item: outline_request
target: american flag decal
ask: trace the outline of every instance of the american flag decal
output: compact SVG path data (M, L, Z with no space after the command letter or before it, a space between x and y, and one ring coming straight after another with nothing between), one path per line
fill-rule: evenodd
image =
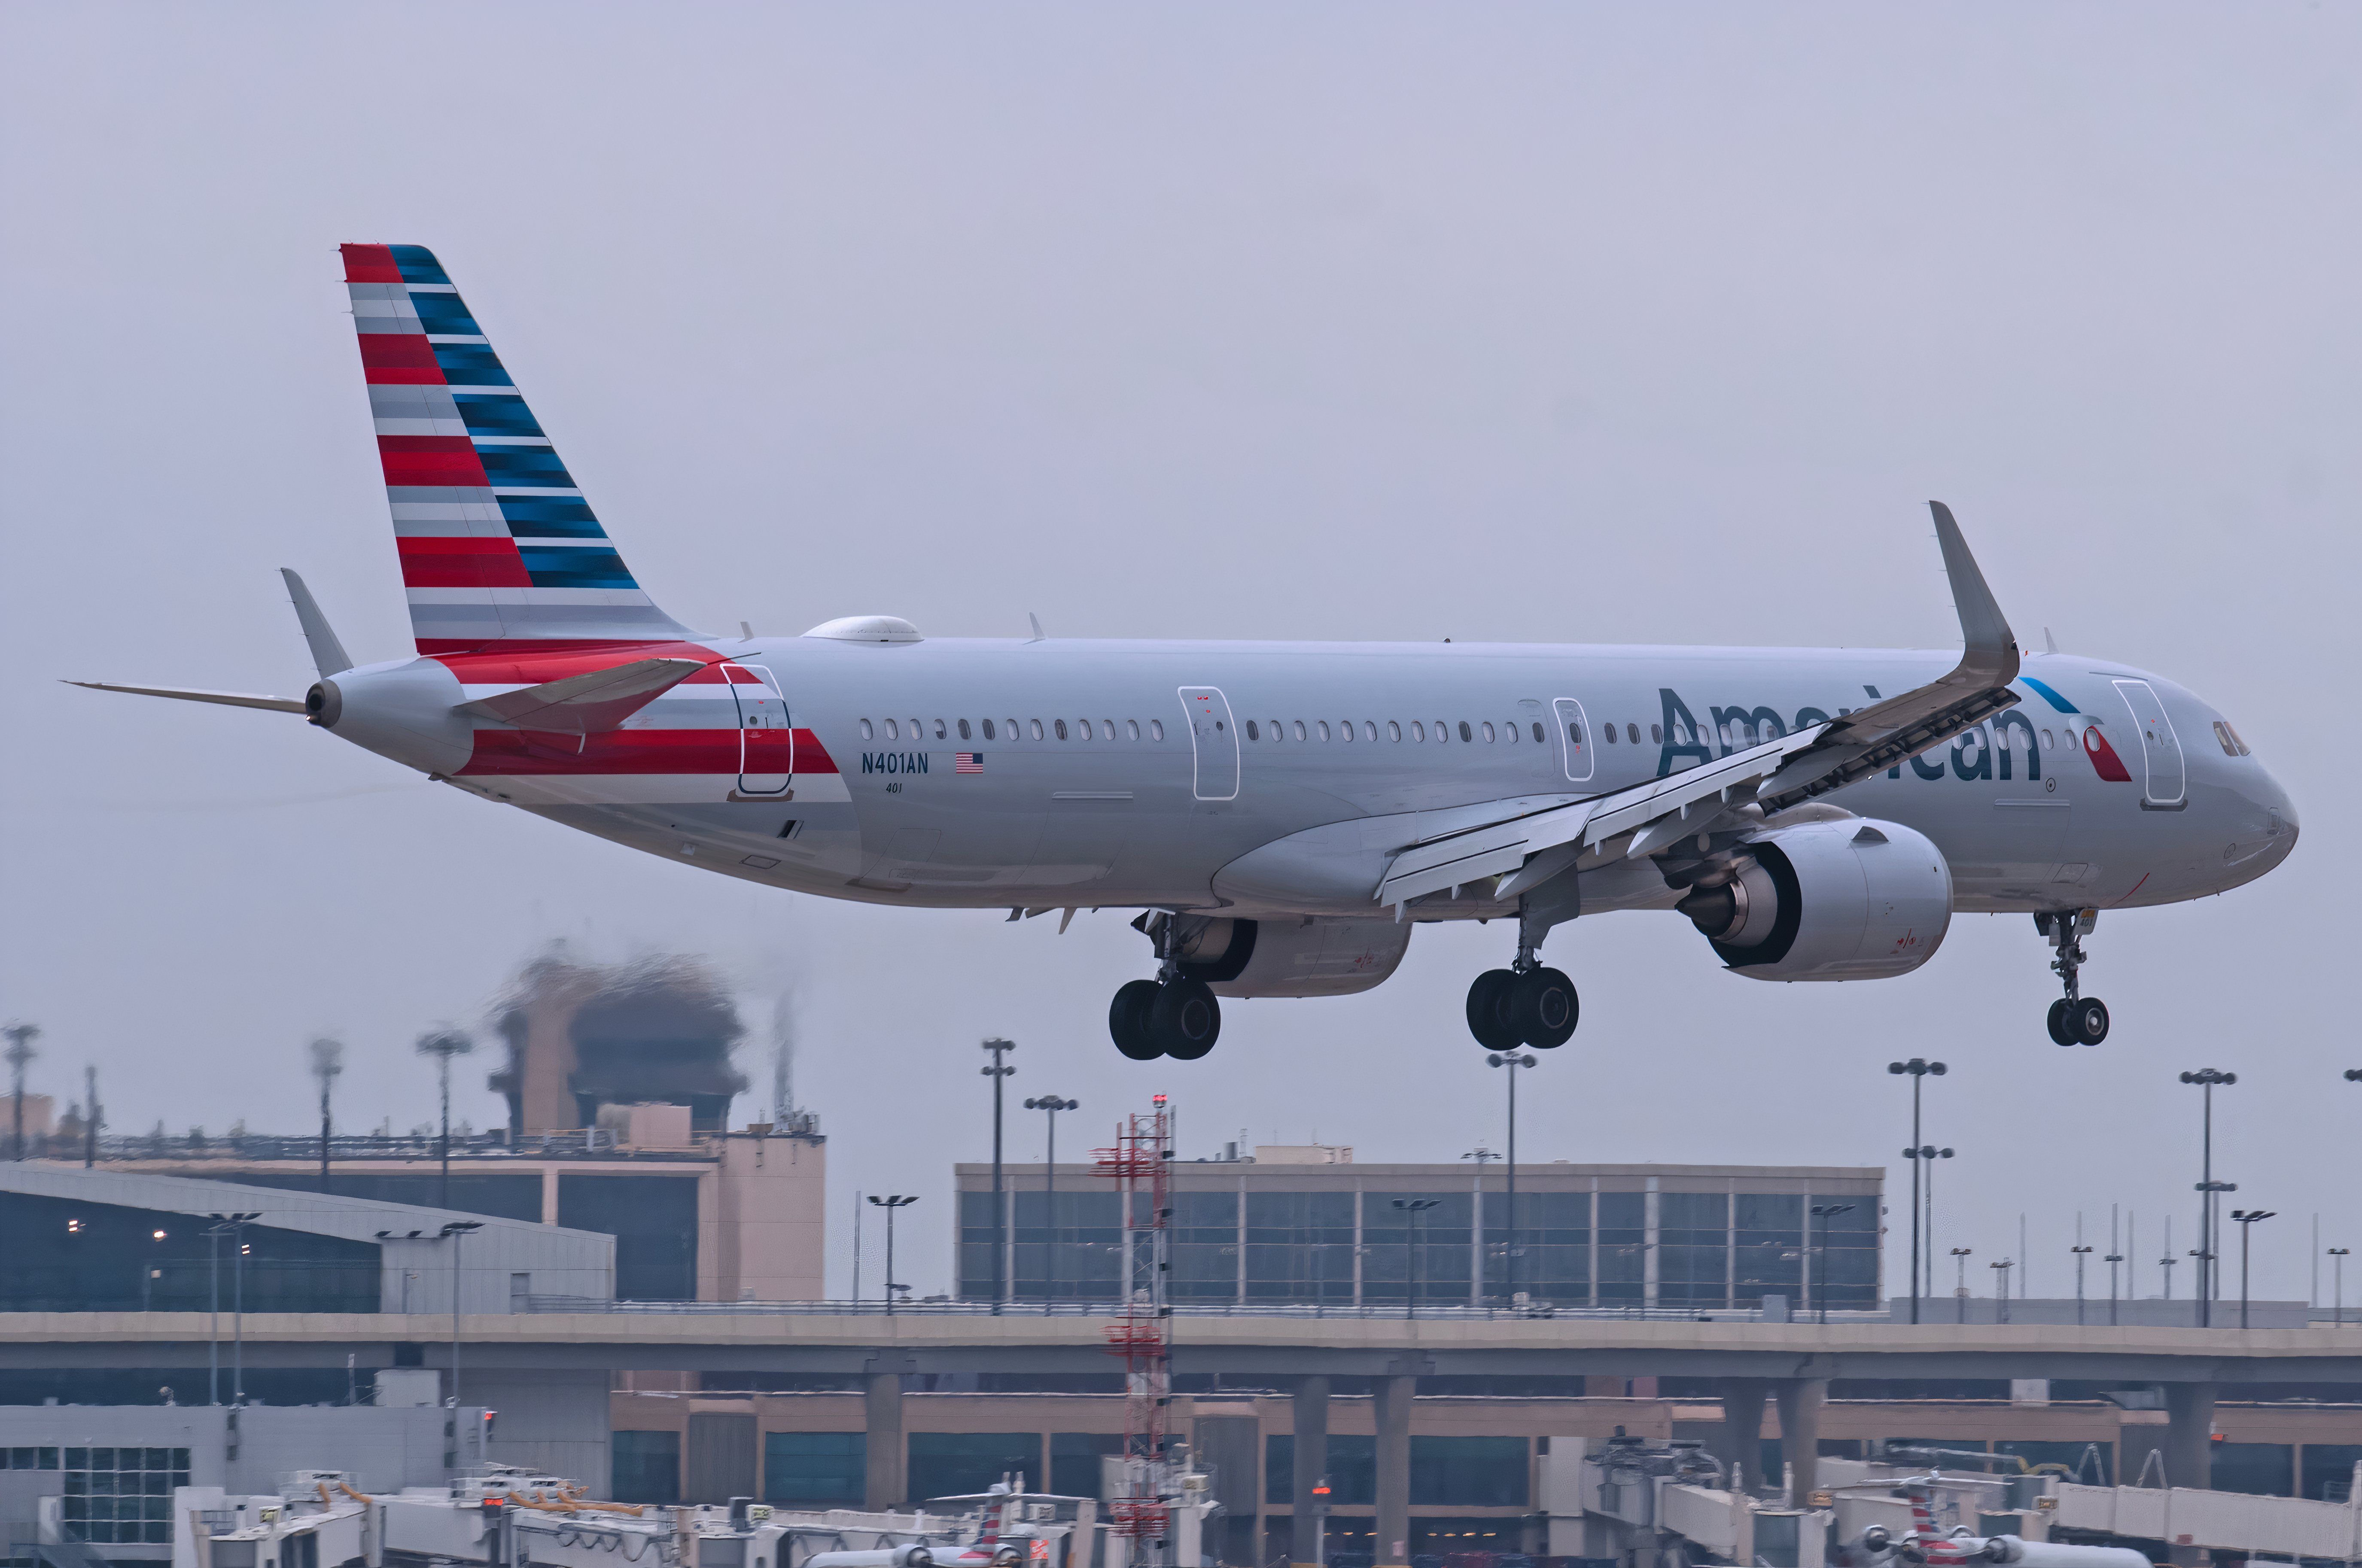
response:
M981 774L984 770L982 754L972 752L955 752L955 774Z

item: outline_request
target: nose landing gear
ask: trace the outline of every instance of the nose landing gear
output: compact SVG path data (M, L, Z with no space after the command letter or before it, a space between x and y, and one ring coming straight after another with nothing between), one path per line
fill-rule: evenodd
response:
M2034 916L2038 932L2052 944L2058 952L2049 967L2061 977L2065 995L2048 1009L2047 1027L2050 1037L2060 1046L2097 1045L2108 1036L2111 1017L2103 1001L2079 996L2079 967L2088 960L2079 939L2095 929L2096 909L2038 913Z

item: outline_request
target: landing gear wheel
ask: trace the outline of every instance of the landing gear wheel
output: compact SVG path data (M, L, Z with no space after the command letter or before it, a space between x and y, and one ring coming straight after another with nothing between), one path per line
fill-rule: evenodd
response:
M2079 1043L2070 1027L2068 1018L2070 1004L2063 998L2053 1002L2047 1010L2047 1031L2054 1043L2063 1047L2073 1046Z
M1219 1000L1204 982L1183 977L1163 984L1148 1010L1149 1033L1167 1056L1185 1061L1202 1058L1215 1046L1220 1029Z
M2109 1032L2110 1015L2104 1003L2096 999L2085 998L2069 1004L2065 1016L2078 1043L2095 1046L2103 1042Z
M1573 984L1562 972L1545 967L1513 976L1500 1008L1503 1018L1521 1043L1539 1049L1552 1049L1564 1044L1575 1030L1579 1017L1579 1000Z
M1472 984L1467 997L1466 1018L1472 1034L1479 1045L1492 1053L1512 1052L1524 1042L1507 1016L1507 999L1519 977L1507 968L1483 971Z
M1120 1053L1128 1059L1142 1061L1156 1059L1165 1054L1150 1031L1150 1012L1161 989L1153 980L1135 979L1123 985L1116 994L1109 1010L1109 1032Z

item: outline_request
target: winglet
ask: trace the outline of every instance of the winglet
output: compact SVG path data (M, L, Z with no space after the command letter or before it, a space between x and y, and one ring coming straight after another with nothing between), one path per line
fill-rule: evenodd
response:
M300 575L291 569L281 568L281 571L318 675L325 679L355 668Z
M1929 504L1961 626L1964 644L1962 663L1954 679L1968 674L1982 684L2001 686L2016 678L2021 657L2016 640L1969 548L1949 507L1937 500Z

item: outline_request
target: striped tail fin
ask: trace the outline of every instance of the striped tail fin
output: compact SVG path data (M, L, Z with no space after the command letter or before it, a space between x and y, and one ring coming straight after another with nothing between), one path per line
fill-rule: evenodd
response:
M670 641L693 635L661 612L636 582L431 250L415 245L344 245L342 251L418 651L424 655L489 651L554 651L606 644Z

